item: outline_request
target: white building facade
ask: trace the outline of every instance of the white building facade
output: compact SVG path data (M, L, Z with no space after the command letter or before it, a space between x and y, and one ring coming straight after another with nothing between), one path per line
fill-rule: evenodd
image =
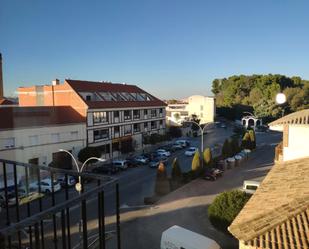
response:
M169 104L166 109L166 118L167 122L171 125L181 125L184 121L189 120L194 116L198 119L200 119L200 124L210 123L214 121L216 113L215 97L208 97L197 95L188 97L183 103Z

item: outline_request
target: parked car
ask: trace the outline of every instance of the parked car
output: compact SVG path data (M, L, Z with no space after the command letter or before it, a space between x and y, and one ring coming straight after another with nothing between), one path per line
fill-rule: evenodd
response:
M135 162L139 164L140 166L142 164L143 165L147 164L149 161L149 159L147 157L143 156L138 156L134 158Z
M186 140L177 140L175 143L181 144L183 148L190 146L190 142Z
M133 157L129 157L125 159L129 168L138 166L138 165Z
M106 174L110 175L111 174L116 174L118 172L118 168L115 167L111 164L103 164L105 165L98 166L92 169L91 171L92 173L101 174Z
M181 150L183 147L181 143L174 143L171 148L172 148L172 150L176 151L177 150Z
M170 152L163 149L159 149L157 150L156 151L157 155L169 157L171 154Z
M76 183L76 178L74 176L68 175L67 176L67 183L66 185L65 179L65 175L61 175L57 177L58 182L60 183L61 187L66 187L66 186L70 187L75 185Z
M215 174L211 172L207 171L206 171L204 175L203 179L213 181L215 181L217 178Z
M255 181L247 180L243 182L243 186L242 190L248 194L254 194L257 188L259 187L260 183L261 182Z
M187 156L193 156L194 155L197 150L198 152L198 148L194 147L191 147L187 150L186 150L184 154Z
M29 186L34 189L39 189L39 185L41 191L39 192L45 193L47 194L52 192L52 187L54 187L54 192L60 191L61 190L61 186L59 182L56 180L55 180L52 182L51 178L46 178L44 179L43 179L39 182L37 181L30 184Z
M113 166L122 170L126 170L128 167L128 162L125 160L113 160L112 163Z
M217 168L208 168L210 169L206 169L206 173L207 172L211 174L217 178L222 176L223 175L223 171Z

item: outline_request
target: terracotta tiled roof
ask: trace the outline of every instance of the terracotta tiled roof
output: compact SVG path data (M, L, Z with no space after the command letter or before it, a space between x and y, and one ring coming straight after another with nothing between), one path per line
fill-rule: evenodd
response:
M305 109L305 110L298 111L285 116L274 121L269 124L269 126L281 126L285 124L296 124L309 125L309 109Z
M0 129L30 128L31 127L46 126L59 125L77 123L85 123L85 118L76 111L71 107L67 106L57 106L53 107L0 107L0 116L1 120L0 125Z
M11 101L4 98L2 99L0 99L0 105L13 105L15 104Z
M116 108L135 107L164 106L168 106L164 102L148 93L140 88L134 85L116 83L98 82L86 81L74 80L66 79L65 81L70 85L72 89L78 93L81 92L116 92L139 93L145 93L149 95L152 99L148 101L90 101L82 100L91 108Z
M256 242L260 237L262 242L266 237L269 239L273 230L280 229L279 233L285 233L289 237L286 243L288 244L286 248L293 248L291 244L295 239L290 229L292 224L294 230L297 230L299 235L304 232L302 229L305 229L305 240L308 248L309 244L308 216L309 200L309 157L301 159L275 164L271 170L265 178L256 192L250 199L231 225L228 230L238 239L247 243ZM279 239L284 239L275 237L275 242Z

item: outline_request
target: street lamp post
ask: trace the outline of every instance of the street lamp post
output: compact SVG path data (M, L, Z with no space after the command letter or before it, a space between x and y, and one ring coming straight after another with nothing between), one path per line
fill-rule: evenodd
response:
M59 149L60 152L64 152L70 155L74 162L76 169L78 173L78 181L75 185L75 188L79 195L80 197L82 190L82 183L81 174L83 171L87 163L91 160L95 160L103 162L107 160L104 159L95 157L91 157L86 160L82 165L80 168L77 162L77 161L71 152L68 151L63 149ZM81 237L82 239L81 230L83 221L82 220L82 214L80 214L79 230L80 236L80 246L81 244ZM82 209L80 205L80 207L82 213ZM81 203L80 204L81 206Z
M204 129L210 125L210 124L214 124L211 122L212 123L207 123L203 126L205 127L201 127L201 125L194 121L185 121L188 122L192 123L198 126L201 132L201 149L202 165L202 169L203 167L203 150L204 146L203 142L204 143L203 141Z

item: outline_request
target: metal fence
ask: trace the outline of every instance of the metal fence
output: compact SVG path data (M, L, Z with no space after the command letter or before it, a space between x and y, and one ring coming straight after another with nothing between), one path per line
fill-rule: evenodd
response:
M114 207L113 214L116 217L113 225L117 240L118 249L121 249L120 232L119 195L119 187L116 179L94 174L83 173L79 175L76 171L72 171L5 160L0 159L0 175L2 174L0 181L0 186L2 190L0 194L1 205L0 220L0 248L3 249L51 249L49 248L60 249L95 248L106 249L107 234L105 220L106 213L105 192L106 188L112 189L114 196ZM82 182L82 191L78 193L73 188L69 188L70 183L69 180L77 176L81 176ZM55 180L60 173L63 178L63 191L57 191L59 183ZM50 189L46 188L45 183L51 182ZM33 188L36 184L37 188Z

